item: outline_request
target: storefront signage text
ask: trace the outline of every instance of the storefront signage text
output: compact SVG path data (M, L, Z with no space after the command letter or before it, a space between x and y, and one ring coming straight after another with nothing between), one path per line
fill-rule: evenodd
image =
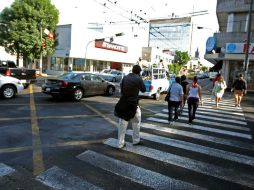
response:
M100 48L108 50L120 52L125 53L129 52L128 51L128 47L112 43L101 40L95 40L95 46L96 48Z
M247 48L247 44L245 43L227 43L226 46L226 53L246 53ZM249 49L249 53L254 53L254 43L251 43Z

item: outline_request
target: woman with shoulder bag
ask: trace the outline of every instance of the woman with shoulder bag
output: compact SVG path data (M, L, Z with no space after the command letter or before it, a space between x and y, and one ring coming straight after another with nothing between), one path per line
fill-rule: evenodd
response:
M218 106L219 102L220 102L225 90L227 87L226 82L224 80L223 76L220 75L218 78L218 80L216 81L212 92L214 97L215 97L216 108L217 107L218 109Z

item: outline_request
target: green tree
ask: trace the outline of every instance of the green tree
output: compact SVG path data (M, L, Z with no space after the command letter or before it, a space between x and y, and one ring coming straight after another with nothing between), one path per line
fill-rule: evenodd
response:
M204 66L203 65L201 69L203 72L208 71L208 67Z
M190 60L190 56L189 56L188 52L184 52L178 51L176 49L175 55L175 59L173 64L168 65L168 68L170 72L172 72L177 75L179 74L179 72L184 65Z
M176 53L175 58L175 63L176 63L183 66L184 65L190 60L190 56L189 56L188 52L184 52L178 51L176 49L175 55Z
M17 57L17 65L20 56L22 56L24 61L26 63L39 58L41 53L44 56L53 53L55 49L56 43L56 39L49 39L47 35L43 32L46 27L50 32L54 32L59 16L59 12L54 5L52 5L50 0L15 0L11 6L3 10L0 14L0 45L4 47L7 52ZM45 47L43 49L42 44L45 43Z

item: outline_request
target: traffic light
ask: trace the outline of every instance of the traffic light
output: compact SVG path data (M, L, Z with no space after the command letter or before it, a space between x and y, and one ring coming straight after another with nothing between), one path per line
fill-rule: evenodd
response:
M44 50L46 47L46 43L45 39L42 39L42 42L41 46Z
M124 34L123 32L119 33L116 33L115 35L116 37L121 36L125 35Z

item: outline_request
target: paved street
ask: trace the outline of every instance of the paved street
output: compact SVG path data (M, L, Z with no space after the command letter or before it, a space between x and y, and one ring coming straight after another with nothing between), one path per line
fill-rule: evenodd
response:
M127 145L123 150L116 149L117 131L117 119L113 114L113 108L118 99L117 93L114 97L100 96L84 98L81 102L74 102L63 99L54 100L50 97L41 93L39 84L33 84L20 95L10 100L0 100L0 189L12 190L16 189L23 190L36 189L40 190L51 189L70 189L74 190L87 189L226 189L254 189L254 150L253 131L254 121L253 94L248 94L241 108L235 108L232 93L226 92L220 107L216 109L214 103L210 98L209 91L209 81L204 81L204 105L199 107L196 118L193 125L187 125L187 108L185 107L183 115L172 125L167 125L167 103L163 101L163 96L159 102L148 98L143 98L140 102L142 113L142 124L141 133L142 145L133 147L131 143L132 128L129 126L126 137Z

